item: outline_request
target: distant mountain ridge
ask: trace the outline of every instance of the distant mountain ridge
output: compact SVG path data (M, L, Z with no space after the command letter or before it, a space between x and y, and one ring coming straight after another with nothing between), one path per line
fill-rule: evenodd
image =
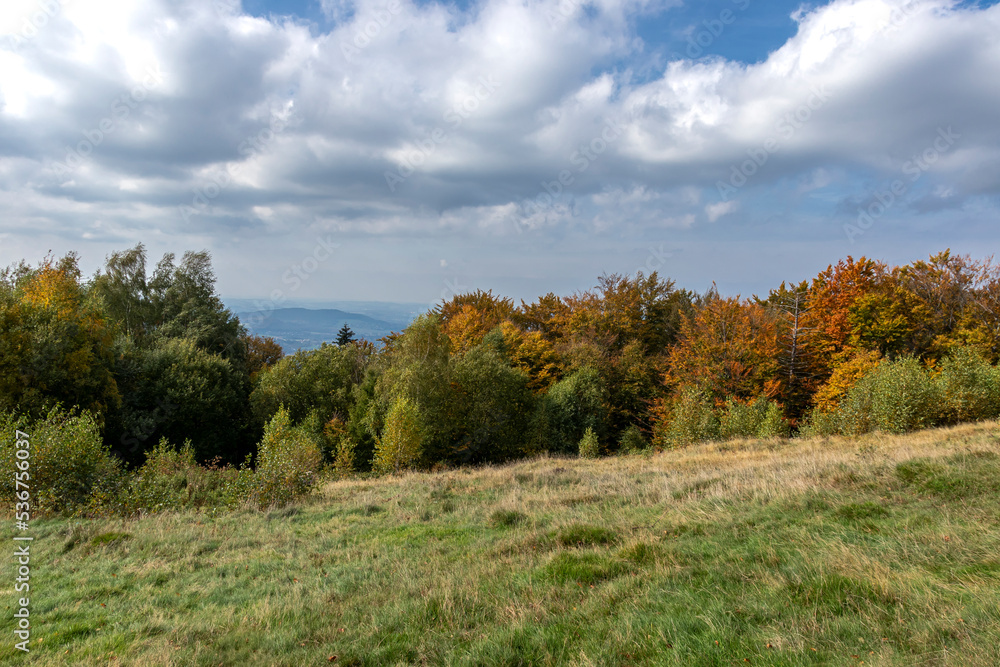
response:
M299 349L315 349L325 342L334 342L339 330L346 323L354 333L356 339L364 339L374 342L394 331L402 331L413 319L389 321L362 314L335 309L311 309L299 307L289 307L276 309L238 312L237 316L251 334L273 338L286 353L293 353Z

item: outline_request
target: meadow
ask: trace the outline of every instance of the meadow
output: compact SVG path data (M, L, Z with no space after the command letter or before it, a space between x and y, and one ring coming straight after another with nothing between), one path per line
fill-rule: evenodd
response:
M1000 657L1000 425L994 421L909 434L707 443L661 453L593 459L541 457L507 465L325 482L308 498L280 509L166 513L134 519L40 518L32 522L31 651L27 655L13 648L13 556L4 581L0 663L42 665L811 665L998 665ZM2 535L9 545L15 533L9 516Z

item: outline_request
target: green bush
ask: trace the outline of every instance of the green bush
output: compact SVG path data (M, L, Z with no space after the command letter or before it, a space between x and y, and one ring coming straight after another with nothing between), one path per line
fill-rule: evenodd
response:
M720 420L720 434L723 439L742 438L761 438L786 437L789 432L788 425L778 404L763 397L759 397L750 403L744 403L731 399L727 401L725 411Z
M83 511L92 501L93 496L115 496L125 476L119 463L102 442L99 425L89 412L67 411L57 407L50 410L44 419L31 423L27 419L11 415L0 416L0 493L6 502L13 502L16 490L15 473L27 472L26 482L29 486L32 510L59 512ZM30 446L26 448L17 447L17 430L27 433ZM16 456L19 450L28 452L27 459Z
M191 508L222 507L228 503L227 487L237 471L212 466L204 467L197 463L193 446L188 440L178 449L170 446L166 439L162 439L155 447L147 452L145 464L135 472L121 493L120 508L121 513L153 513L161 511Z
M335 457L332 466L338 478L342 479L346 479L352 476L355 472L356 460L356 444L353 438L349 435L345 435L338 440Z
M840 426L839 415L835 412L828 412L814 409L807 418L804 425L799 430L799 436L804 437L830 436L840 433Z
M599 442L596 434L592 427L587 427L579 444L579 456L582 458L597 458L599 455Z
M686 390L677 400L673 407L670 420L662 434L662 442L667 447L679 447L719 438L719 419L715 413L711 399L705 393L695 390Z
M393 404L388 413L383 433L376 441L376 451L372 466L373 470L380 473L399 472L416 464L420 458L424 430L420 421L420 413L417 405L406 398L399 398Z
M623 455L634 454L647 450L648 444L639 427L632 425L622 432L618 445L618 452Z
M263 437L259 445L255 469L244 468L230 481L228 492L233 501L246 500L260 508L284 505L309 493L316 482L322 462L322 457L319 444L314 436L303 428L292 426L287 411L282 407L266 425Z
M934 426L942 421L942 393L939 385L914 357L906 357L890 361L885 359L852 387L834 412L825 415L813 414L806 434L831 434L858 435L874 431L901 433Z
M993 419L1000 416L1000 370L992 366L978 351L968 347L960 347L951 351L943 361L941 371L937 379L940 391L943 397L943 421L950 423L957 423Z
M602 433L604 429L603 415L607 393L605 385L598 372L592 368L584 367L555 383L543 399L543 408L546 412L545 419L550 430L548 435L549 451L572 453L589 427L596 433Z

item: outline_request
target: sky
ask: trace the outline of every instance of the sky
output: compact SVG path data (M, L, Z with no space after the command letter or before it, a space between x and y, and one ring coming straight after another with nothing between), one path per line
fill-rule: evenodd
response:
M811 3L753 0L465 0L449 3L420 0L133 0L34 0L3 4L0 18L0 265L78 251L85 273L98 271L109 253L144 243L153 264L166 252L210 251L223 296L270 302L369 300L432 304L469 290L486 289L519 299L588 289L601 274L658 273L700 293L715 283L723 294L763 294L783 281L805 280L842 257L865 255L901 265L947 248L979 258L994 254L1000 232L1000 9L995 3L936 0L837 0Z

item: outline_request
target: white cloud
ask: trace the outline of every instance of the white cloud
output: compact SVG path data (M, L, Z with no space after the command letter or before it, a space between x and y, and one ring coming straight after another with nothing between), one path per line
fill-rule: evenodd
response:
M715 222L720 218L733 212L738 208L738 201L730 201L726 202L721 202L710 204L704 209L709 222Z
M679 3L605 0L587 6L567 0L486 0L463 13L452 5L377 0L335 1L322 5L334 24L328 34L317 34L298 21L245 16L227 4L143 0L124 6L93 0L78 0L59 7L31 39L9 40L0 51L0 200L10 202L6 234L29 228L119 240L153 227L193 238L229 238L236 234L273 234L320 223L357 235L547 233L584 227L605 234L617 228L691 228L700 219L715 222L736 210L736 201L716 202L716 187L755 156L761 159L740 188L765 188L795 176L798 194L829 186L845 189L893 174L933 140L939 127L953 126L962 139L928 171L928 186L953 201L998 194L995 165L1000 164L1000 89L991 84L1000 74L1000 7L963 7L947 0L840 0L797 15L798 33L760 63L748 65L719 59L671 62L658 77L633 83L645 56L633 30L638 16ZM150 66L163 78L72 172L59 174L52 169L133 90ZM385 175L420 153L424 157L392 192ZM531 207L565 171L572 181L550 205ZM228 172L233 178L203 205L196 200L207 184ZM4 8L0 27L16 36L24 15ZM268 135L274 117L282 119L282 130ZM196 208L195 216L181 216L181 205ZM498 82L485 95L482 81Z

